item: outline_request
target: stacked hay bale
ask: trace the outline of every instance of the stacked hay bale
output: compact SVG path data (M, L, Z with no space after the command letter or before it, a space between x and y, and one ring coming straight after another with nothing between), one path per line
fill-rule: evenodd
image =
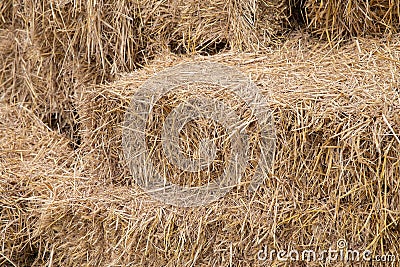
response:
M162 1L132 1L120 0L110 3L103 1L80 1L58 0L54 1L32 0L26 1L22 4L15 0L9 0L1 2L0 33L5 48L0 48L0 56L5 59L0 74L0 86L2 97L11 103L23 103L35 112L46 124L71 138L74 143L80 144L77 135L78 124L74 97L77 90L81 85L94 84L113 80L115 73L134 70L144 64L155 55L170 50L176 53L216 53L230 47L241 49L252 49L269 45L286 27L289 14L288 3L276 1L269 3L250 1L228 1L210 0L201 2L176 0Z
M55 190L54 181L65 176L73 177L69 171L72 160L72 152L67 140L48 130L42 122L31 112L22 107L12 106L0 103L0 129L1 133L0 142L0 233L1 237L0 266L30 266L36 261L39 265L40 261L37 257L40 250L47 250L36 246L33 236L35 226L39 219L38 208L46 201L52 201L52 195Z
M119 0L111 4L100 1L52 1L30 0L21 5L18 1L8 0L0 3L0 26L4 27L0 43L2 99L27 105L28 109L5 105L0 108L2 138L0 142L1 247L0 265L99 266L134 265L168 266L177 265L225 265L252 266L258 263L257 254L263 246L277 250L335 249L336 240L345 239L351 249L369 249L375 254L394 254L400 249L399 182L400 115L399 78L400 42L397 36L390 44L380 40L357 40L339 49L328 50L329 44L294 38L279 49L266 51L257 55L228 53L207 57L189 57L165 54L165 50L185 54L196 52L211 54L228 47L244 50L258 49L270 43L285 30L290 12L286 2L230 1L131 1ZM277 150L274 171L255 195L249 195L239 186L222 199L205 207L186 209L172 207L152 200L135 185L122 156L122 125L131 97L148 78L169 66L194 59L215 61L239 68L256 82L269 100L276 116ZM82 145L75 155L69 146L69 141L50 131L41 120L56 129L74 127L78 113L81 127ZM334 20L332 33L344 33L349 24L337 24ZM143 69L124 75L119 73L132 70L143 64ZM357 33L361 27L356 25L349 33ZM115 83L92 85L116 79ZM395 11L394 1L387 6ZM328 15L322 24L331 23ZM277 260L265 264L283 264ZM314 10L308 1L307 10Z
M8 30L13 32L16 36L11 41L13 48L8 51L0 51L4 58L9 58L10 65L3 70L5 83L1 83L5 93L5 98L12 103L23 103L52 128L68 134L70 138L74 136L76 121L76 112L73 103L74 90L82 83L96 83L110 77L111 69L117 66L124 70L129 67L133 69L137 60L136 25L129 20L131 6L123 5L96 5L96 1L88 1L76 3L69 1L40 1L32 0L20 5L16 1L12 1L14 5L14 14L13 19L23 21L23 26L9 26ZM126 33L125 37L120 35Z
M314 32L320 35L325 36L333 40L340 39L345 36L357 36L391 34L399 32L400 26L400 0L387 0L381 1L371 0L365 1L361 0L353 1L313 1L309 0L304 2L305 12L309 28Z
M122 157L121 139L123 117L132 96L141 84L157 71L192 58L165 56L139 71L124 76L119 80L108 85L90 88L83 92L79 106L82 124L85 129L82 148L82 175L88 177L88 181L80 183L78 187L61 186L56 200L48 205L36 234L45 244L53 244L53 261L59 265L70 266L79 263L94 265L229 265L253 265L258 263L257 254L263 246L278 250L335 249L338 239L345 239L350 249L371 250L375 255L394 254L400 249L399 236L399 195L400 100L398 68L400 40L388 44L383 41L359 40L335 51L326 48L326 44L317 44L300 38L287 43L279 50L256 56L249 54L223 54L211 57L197 57L196 60L210 60L238 67L253 78L269 99L276 118L277 136L277 150L273 176L266 177L264 185L251 197L239 187L222 199L205 207L186 209L167 206L150 199L133 183ZM71 196L72 189L79 193Z

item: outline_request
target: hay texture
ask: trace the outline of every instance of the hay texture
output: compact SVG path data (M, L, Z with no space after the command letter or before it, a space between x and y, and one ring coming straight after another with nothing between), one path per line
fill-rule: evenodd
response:
M400 57L398 39L390 43L380 40L359 39L341 48L332 48L325 44L318 44L310 40L293 38L279 49L261 55L243 54L223 54L211 57L196 57L195 60L209 60L237 67L253 79L269 99L274 112L277 135L277 151L273 174L265 177L265 184L251 197L239 186L219 201L204 207L188 209L176 208L154 201L135 185L123 160L121 144L123 119L131 97L142 83L157 72L175 64L193 59L171 55L155 61L142 70L122 76L120 80L108 85L90 88L82 92L79 108L83 126L81 160L82 175L91 180L79 190L80 198L73 198L64 193L47 208L53 210L41 224L40 233L43 242L54 244L53 259L61 265L70 266L77 262L87 262L91 265L217 265L252 266L261 262L257 260L257 252L264 246L277 249L298 250L335 247L338 239L346 239L349 248L362 250L369 249L375 254L396 254L399 250L399 155L400 109L398 65ZM69 220L56 219L62 217Z
M400 119L399 36L393 35L391 41L355 39L341 47L294 36L277 48L266 48L288 28L293 9L286 1L166 1L113 1L28 0L24 2L8 0L0 2L1 99L8 103L0 104L0 227L1 243L0 266L223 266L286 265L275 258L272 262L257 260L257 253L264 247L277 250L335 249L338 239L346 239L349 249L369 250L374 254L396 254L400 249L400 193ZM151 198L134 182L124 160L121 142L124 118L132 96L145 81L158 72L176 64L193 60L214 61L238 68L255 82L268 100L275 117L277 149L273 169L257 192L250 195L241 183L219 201L204 207L186 209L166 205ZM331 40L343 35L358 35L396 32L399 17L398 2L345 2L308 2L306 6L309 26L319 34L327 34ZM76 133L79 124L80 148L73 152L71 141L52 131ZM235 50L258 50L257 54L227 52L229 47ZM295 265L319 266L319 261ZM194 134L185 136L196 145ZM176 181L185 185L193 181Z
M396 0L389 0L379 1L373 0L363 1L359 0L353 1L313 1L309 0L304 3L306 19L309 27L313 32L333 40L337 40L347 36L362 36L371 35L380 36L393 34L399 32L400 26L400 1Z
M284 32L288 25L289 8L287 2L223 1L216 0L198 1L183 1L179 0L159 1L131 1L119 0L111 3L106 1L32 0L23 2L12 0L7 0L0 3L0 55L2 59L0 74L1 97L10 103L23 103L47 124L51 128L65 134L75 143L79 143L77 135L77 115L73 99L78 87L113 80L116 73L133 71L158 54L170 51L180 54L200 53L213 54L231 48L242 50L256 49L270 45Z
M53 58L40 49L37 45L24 30L16 29L11 27L6 29L0 30L0 55L3 59L0 66L0 82L1 98L11 104L18 103L33 111L37 116L51 128L60 132L73 139L75 130L76 116L72 100L75 86L71 78L60 74L58 67Z
M19 8L22 4L23 3L13 0L5 0L0 2L0 29L6 28L12 26L17 26L21 27L23 22L18 18L16 14Z
M67 139L63 138L51 131L30 111L20 106L11 106L1 102L0 109L0 129L1 133L0 142L0 230L1 239L0 266L31 266L34 262L44 264L37 257L38 251L44 249L35 245L33 235L35 226L39 218L37 210L45 201L52 201L53 180L61 179L65 175L72 177L67 170L71 170L72 156L72 150Z
M89 68L95 68L104 75L124 71L129 71L156 53L170 49L179 53L190 53L203 51L213 53L228 47L236 47L240 49L247 49L270 45L276 37L286 31L291 13L291 1L259 1L241 0L221 1L217 0L195 1L170 0L166 1L131 1L119 0L112 4L101 1L73 1L63 0L51 1L29 0L22 6L9 0L4 3L4 9L11 10L16 13L13 17L9 16L8 23L14 17L25 21L23 28L29 32L34 43L38 43L39 49L52 55L56 62L65 62L69 59L74 59ZM11 2L15 6L10 9Z

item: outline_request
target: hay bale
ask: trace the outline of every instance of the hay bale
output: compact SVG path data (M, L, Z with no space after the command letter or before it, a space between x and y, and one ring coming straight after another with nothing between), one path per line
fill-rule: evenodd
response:
M289 21L291 6L289 1L260 1L238 0L225 1L209 0L200 2L196 1L182 1L173 0L157 5L157 9L147 13L145 8L141 8L143 19L146 23L143 32L143 36L155 36L149 43L168 47L174 52L179 54L194 53L214 54L228 48L236 50L256 50L276 43L278 38L289 28Z
M76 77L78 73L87 70L88 75L92 75L91 81L101 80L115 71L133 70L140 56L139 46L141 37L138 31L139 22L136 12L138 12L136 2L119 0L112 4L95 1L51 1L31 0L26 2L19 15L29 22L27 29L31 34L32 42L36 44L40 50L49 55L58 67L59 75L69 73Z
M44 200L50 201L53 189L53 182L67 173L72 161L72 150L69 146L68 140L48 130L44 124L31 112L22 107L12 106L0 103L0 129L1 133L0 142L0 233L1 237L0 266L27 266L41 261L37 257L40 250L33 237L34 230L39 218L37 210Z
M125 110L130 105L130 97L132 90L122 86L118 86L111 90L110 87L94 86L83 89L79 92L76 103L78 107L81 127L80 133L82 144L80 148L86 163L88 164L85 169L93 172L93 175L101 179L113 177L112 180L118 180L123 181L127 174L126 169L119 167L120 157L121 140L122 132L122 127L114 127L116 125L120 125L124 119ZM123 75L118 79L120 84L132 85L132 82L138 82L132 87L139 87L144 81L144 79L137 79L132 77L148 77L164 68L180 61L178 56L169 53L169 57L164 55L162 59L154 61L158 63L153 64L131 74ZM104 109L99 107L108 107L115 112L104 114ZM92 103L97 103L88 105L89 98L92 98ZM104 125L109 125L113 127L102 127ZM107 136L118 137L108 139ZM113 101L108 100L113 99Z
M91 192L91 197L62 197L48 207L53 211L42 225L41 236L47 242L56 244L54 256L61 265L73 265L70 260L102 265L126 265L134 263L153 265L185 264L208 265L253 265L258 263L257 254L263 245L276 249L299 250L335 247L336 241L344 237L352 249L369 249L375 254L394 254L400 249L399 236L399 160L400 107L398 66L400 39L388 44L380 40L358 40L336 50L328 49L326 44L319 44L303 39L297 39L283 45L280 49L256 56L251 54L223 54L211 57L196 57L197 60L210 60L235 66L252 77L267 96L275 113L277 132L277 150L273 176L266 178L265 183L254 196L249 196L240 187L234 190L221 200L206 207L184 209L167 206L149 199L132 181L122 159L121 137L123 117L131 96L145 80L162 68L194 58L164 57L143 69L128 75L111 84L90 88L81 93L80 117L84 126L82 153L83 171L91 180L90 189L82 187L82 192ZM52 224L62 213L69 219ZM70 240L67 246L62 245L64 239ZM77 230L82 225L84 230Z
M71 71L66 62L73 60L75 68L82 67L77 73L81 73L85 69L90 69L92 75L98 72L95 78L100 79L120 71L131 71L146 59L155 53L169 49L186 53L205 50L219 50L210 46L244 47L251 48L269 45L272 39L285 30L290 14L289 2L274 1L270 2L240 1L235 0L226 2L217 0L208 0L203 2L174 0L164 1L151 1L143 0L135 2L120 0L112 4L94 1L75 2L71 1L51 1L29 0L22 6L15 4L13 17L21 19L27 22L22 26L30 35L32 42L36 44L40 51L52 56L52 60L57 63L59 68ZM251 40L246 34L257 37Z
M121 1L115 5L104 3L97 5L95 1L87 1L76 3L72 1L33 1L26 1L23 6L13 1L7 1L7 11L11 5L13 9L13 15L5 18L8 28L0 30L0 34L4 44L0 49L0 56L6 60L1 62L0 81L1 97L11 104L20 103L34 111L36 115L50 127L70 138L72 143L79 146L77 115L73 100L76 89L81 84L99 83L105 79L112 79L111 71L134 69L138 60L139 55L137 43L138 37L136 24L131 21L130 14L136 11L131 7L135 4ZM13 20L24 21L23 25L13 25Z
M112 4L94 1L77 2L69 1L50 1L29 0L20 11L17 16L29 22L27 28L32 34L33 42L37 42L40 49L55 56L62 52L58 61L64 61L74 59L82 65L92 68L96 68L103 76L123 71L132 71L136 66L155 54L171 49L175 52L189 53L203 51L212 53L227 47L233 47L249 49L269 45L277 35L281 34L286 30L291 12L290 1L266 1L234 0L230 1L210 0L201 2L176 0L156 1L141 0L136 2L120 0ZM41 19L45 16L46 20Z
M4 22L0 27L8 27L1 30L0 35L6 44L5 48L0 50L0 56L5 59L0 73L2 97L11 103L23 103L35 112L49 127L63 133L78 145L79 141L77 134L77 116L73 98L78 86L113 81L115 73L134 70L157 54L170 50L176 53L215 53L231 47L238 49L255 49L271 44L276 35L282 33L286 24L288 8L286 2L261 3L250 1L234 1L226 2L218 0L198 1L171 0L167 1L131 1L119 0L111 4L101 1L53 1L31 0L22 3L7 0L0 3L0 10L5 10L0 19Z
M347 36L355 36L376 35L381 36L384 34L393 34L399 32L400 26L400 0L368 1L359 0L355 1L313 1L309 0L304 3L305 9L305 15L307 20L308 26L313 32L333 40L337 40Z
M117 67L133 69L136 65L138 53L136 44L137 38L136 24L131 21L130 14L133 4L122 1L113 5L102 3L97 6L96 1L87 1L76 3L72 1L33 1L26 1L23 6L15 3L13 19L25 21L23 25L9 28L23 37L14 41L10 55L6 55L12 65L12 71L5 68L3 72L8 84L1 83L6 92L4 98L11 103L24 103L52 128L64 133L73 139L76 131L76 117L73 99L75 88L82 83L98 83L111 76L112 68L119 71Z

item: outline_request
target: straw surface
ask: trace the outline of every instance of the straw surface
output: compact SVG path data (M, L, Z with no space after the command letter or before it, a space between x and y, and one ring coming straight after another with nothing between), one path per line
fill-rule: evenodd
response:
M380 1L372 0L364 1L360 0L352 1L335 0L321 1L313 1L309 0L304 2L305 12L309 28L314 32L323 36L327 37L332 40L339 40L346 36L357 36L376 35L381 36L384 34L390 35L399 32L400 26L400 0L388 0Z
M66 135L72 139L75 133L74 124L76 124L76 116L72 100L75 85L69 76L61 76L58 72L58 67L53 58L43 51L32 40L29 34L22 30L11 27L0 31L0 55L3 60L0 64L0 85L1 93L0 97L10 104L21 104L33 111L37 116L51 128Z
M114 265L130 263L160 265L226 265L232 262L238 266L258 264L257 253L263 245L276 249L299 250L335 247L336 242L343 237L353 249L369 249L376 254L395 253L400 249L398 224L399 216L399 135L400 109L398 65L400 57L398 39L390 43L380 40L359 39L341 48L330 48L329 44L317 43L311 40L294 38L279 49L261 55L243 54L223 54L211 57L197 57L196 60L211 60L237 67L255 80L270 102L275 114L277 131L277 152L273 175L266 177L264 186L252 197L240 185L223 199L206 207L186 210L162 205L151 201L133 182L123 160L121 142L123 116L131 97L145 80L158 71L170 66L193 58L180 58L173 55L155 61L143 70L122 76L116 83L84 90L79 108L84 127L82 159L84 171L89 173L93 183L107 185L106 193L95 199L82 199L70 208L83 219L89 216L79 210L81 205L91 206L91 220L84 225L91 230L82 241L77 242L76 252L92 240L102 239L101 246L87 248L85 255L73 254L76 261L89 257L91 262L102 265ZM72 236L75 231L65 227L56 242ZM90 252L99 248L104 256L100 259ZM71 218L67 225L79 224L82 220ZM51 240L50 227L42 234ZM69 258L65 256L60 261L69 263ZM68 255L61 247L59 255ZM61 203L54 210L62 209ZM98 228L100 221L104 231Z
M0 266L31 266L34 262L38 263L43 262L37 257L41 248L35 245L33 235L34 229L39 219L37 211L44 201L51 201L53 195L52 191L55 190L53 181L60 179L68 179L64 176L71 177L72 151L67 140L51 131L30 111L20 106L12 106L0 103L0 129L1 133L0 142L0 233L1 237Z
M218 0L196 1L170 0L166 1L151 1L147 0L133 1L119 0L111 2L104 1L30 0L21 3L15 0L7 0L0 3L0 35L1 39L0 56L4 59L1 63L0 76L1 97L10 103L22 103L29 108L51 128L64 134L77 146L79 145L77 112L73 99L79 87L113 80L116 73L132 71L140 67L156 55L169 51L179 54L213 54L232 48L243 50L257 49L271 45L288 28L289 7L287 2L223 1Z
M174 0L162 1L112 1L28 0L23 3L16 0L6 0L0 2L0 117L0 266L256 266L320 266L322 262L302 262L260 261L256 255L263 248L282 250L336 249L338 240L345 239L350 249L371 250L374 255L398 253L400 230L400 149L400 38L397 34L399 18L399 1L306 1L302 11L302 1L282 1L208 0L203 2ZM123 155L122 137L124 118L132 97L144 82L160 71L180 63L194 61L212 61L236 67L257 84L274 112L277 148L272 172L265 175L263 185L254 193L248 193L247 187L252 171L223 198L206 206L193 208L177 208L154 200L138 186L131 174ZM287 35L287 41L274 47L293 24L293 16L304 11L311 31L340 41L346 36L392 34L389 39L371 39L355 38L345 42L318 42L305 36ZM198 135L210 135L207 122L199 121L184 128L182 145L189 156L194 156L201 141ZM176 90L174 97L166 97L156 120L149 126L150 134L159 132L164 110L171 110L175 102L189 98L187 90ZM173 182L183 185L200 185L212 178L207 175L198 180L191 176L167 177ZM203 85L196 89L206 95L213 95L214 88ZM226 144L226 133L217 125L217 139ZM169 164L159 148L154 161ZM236 103L228 94L219 94L216 98ZM325 264L341 266L349 263L334 262ZM238 50L256 52L242 54ZM224 153L218 160L225 161Z

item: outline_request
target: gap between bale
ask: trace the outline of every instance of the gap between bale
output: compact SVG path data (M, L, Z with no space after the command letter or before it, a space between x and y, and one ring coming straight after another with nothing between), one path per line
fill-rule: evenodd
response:
M70 77L64 76L60 77L55 63L52 58L46 55L33 43L28 34L22 30L9 28L9 29L0 30L0 35L2 39L0 42L0 56L4 59L1 63L0 82L1 94L1 98L11 104L18 103L33 111L39 118L51 128L63 134L74 142L76 138L77 129L73 129L77 123L76 112L73 105L74 83Z

